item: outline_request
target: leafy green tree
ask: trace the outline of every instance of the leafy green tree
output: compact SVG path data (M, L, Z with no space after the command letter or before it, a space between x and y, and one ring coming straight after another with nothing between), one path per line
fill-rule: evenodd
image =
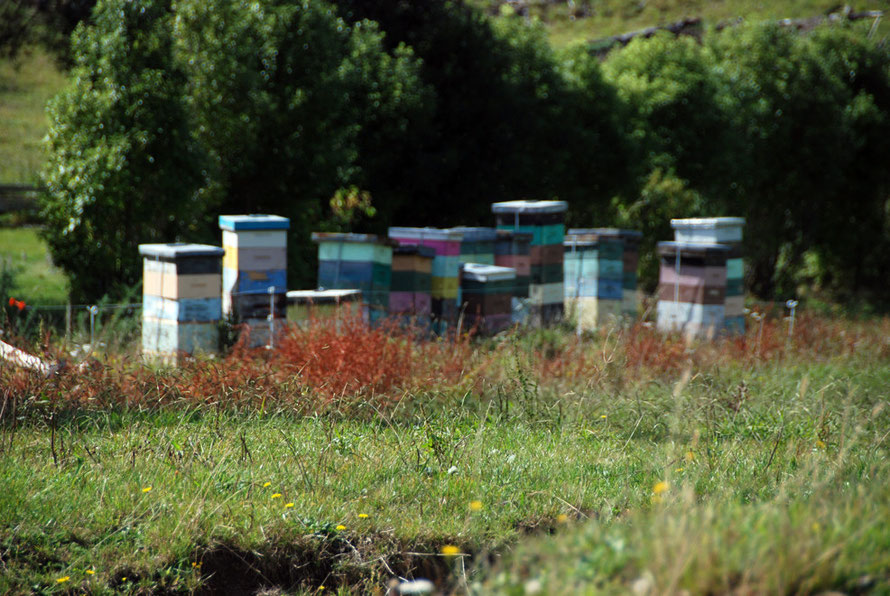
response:
M655 169L674 170L678 176L718 200L726 193L723 187L727 174L732 171L733 157L740 147L735 131L728 126L729 120L722 98L724 81L717 69L713 52L690 37L674 37L664 32L651 38L637 38L621 51L611 53L603 68L606 80L613 84L629 108L629 136L639 143L639 154L647 173Z
M746 230L750 286L756 294L767 297L796 293L796 276L808 252L823 264L821 277L836 289L858 290L876 273L873 252L885 245L887 181L884 165L888 154L888 52L855 30L829 26L805 37L777 25L740 27L707 40L726 82L726 104L731 105L732 127L740 133L745 150L735 153L736 172L730 182L738 191L738 210L748 218Z
M465 3L440 0L425 2L392 2L388 0L336 0L342 16L352 22L367 18L377 21L386 33L385 44L408 43L422 61L421 77L435 92L435 105L428 133L422 136L407 160L402 182L422 190L416 194L424 199L408 203L398 211L399 222L421 225L445 225L491 222L490 202L523 198L564 198L574 205L607 204L631 159L624 159L620 129L615 125L613 95L588 61L586 73L579 67L577 81L568 81L563 72L562 60L549 45L542 27L518 21L494 23Z
M192 226L205 210L205 203L197 191L202 186L202 153L190 133L187 110L183 101L186 78L173 59L170 0L104 0L97 5L93 25L78 28L73 37L74 66L69 87L49 104L48 157L43 179L48 191L42 206L47 239L54 258L70 277L73 300L93 300L108 293L116 294L141 279L137 244L192 239L198 230Z
M231 212L273 212L291 217L294 242L290 243L291 282L307 284L315 280L314 251L308 233L329 215L329 199L337 189L357 185L372 192L382 214L388 213L393 199L393 180L377 186L380 178L394 178L399 169L398 138L409 130L413 120L422 120L428 97L417 75L417 63L410 50L400 45L386 53L381 34L372 22L360 21L349 25L339 18L332 7L322 2L300 3L272 0L247 4L236 0L208 3L200 0L183 0L177 3L176 31L180 53L189 73L189 102L196 119L197 134L212 156L211 183L206 190L221 210Z

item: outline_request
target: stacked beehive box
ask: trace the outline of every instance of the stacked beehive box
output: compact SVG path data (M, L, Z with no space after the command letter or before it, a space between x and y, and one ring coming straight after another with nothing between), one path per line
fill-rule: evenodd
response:
M468 263L495 265L495 242L497 234L495 228L475 227L456 227L450 229L461 234L461 249L459 262L461 266ZM459 283L458 290L457 303L460 310L466 306L462 296L462 287Z
M642 239L642 233L638 231L621 229L619 233L624 242L623 251L623 274L622 297L622 314L634 321L639 315L640 293L638 289L639 246Z
M435 250L427 246L405 245L393 248L391 288L389 302L389 312L396 319L403 323L429 328L431 316L432 267Z
M361 289L368 314L368 321L373 324L383 320L388 316L389 306L389 295L392 277L393 247L395 243L388 239L368 234L338 233L312 233L312 240L319 245L318 284L321 289Z
M219 247L195 244L175 243L171 244L143 244L138 247L143 259L143 289L142 344L144 356L149 359L174 363L180 354L216 353L219 346L219 322L222 316L221 291L221 259L225 251Z
M675 241L693 243L717 243L725 245L729 248L726 267L727 271L724 327L732 333L744 333L745 328L744 307L744 273L742 244L745 219L738 217L716 217L707 218L672 219L671 224L675 232Z
M218 220L222 233L224 250L222 277L222 311L236 322L247 326L250 336L250 346L256 346L269 343L272 329L281 329L286 316L287 268L287 231L290 226L289 219L275 215L252 214L248 215L221 215Z
M362 308L362 291L355 289L341 289L337 290L296 290L287 292L287 320L301 326L309 326L312 322L333 319L338 321L347 316L365 316L366 312Z
M497 230L497 236L495 246L495 265L515 269L516 275L511 299L512 309L512 323L524 323L527 312L531 266L530 244L532 239L531 234L506 230Z
M497 237L497 232L494 228L482 227L456 227L451 230L461 234L461 248L460 255L462 263L471 263L495 265L495 245Z
M432 262L431 281L431 307L434 331L443 334L457 322L458 306L457 300L459 287L460 257L462 234L453 230L433 228L390 227L388 236L402 245L426 246L431 248L436 252Z
M509 230L531 234L530 257L529 313L528 322L533 325L544 325L560 320L564 312L564 281L563 258L564 221L567 203L563 201L510 201L492 204L492 210L495 215L497 228L501 230Z
M511 312L512 308L511 301L516 274L515 269L491 265L468 263L461 265L461 285L464 304L464 328L469 329L474 327L482 334L493 334L510 327L512 323Z
M720 244L661 242L657 246L661 261L660 267L657 314L657 328L664 331L679 331L690 338L713 338L724 328L725 320L726 265L729 248Z
M615 324L623 314L623 263L624 240L618 230L598 228L594 229L571 229L564 242L565 260L565 305L568 312L575 321L579 329L592 330L607 324Z

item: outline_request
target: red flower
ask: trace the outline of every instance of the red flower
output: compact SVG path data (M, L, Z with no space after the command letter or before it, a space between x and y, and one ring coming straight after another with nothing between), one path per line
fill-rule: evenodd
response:
M10 297L9 300L9 306L15 306L16 300L12 297Z
M23 301L15 301L15 306L19 309L17 310L22 311L26 308L26 303Z

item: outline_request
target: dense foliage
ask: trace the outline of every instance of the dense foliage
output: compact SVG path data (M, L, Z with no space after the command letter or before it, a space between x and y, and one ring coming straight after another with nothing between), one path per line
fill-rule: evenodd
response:
M746 25L706 34L701 41L661 36L638 40L602 59L581 46L554 51L539 27L511 20L493 22L460 2L404 3L340 0L333 4L265 0L253 3L173 0L153 19L128 19L133 9L130 0L102 0L90 24L75 33L73 85L53 104L47 210L54 254L73 277L79 297L90 297L137 278L134 245L154 238L204 240L217 238L213 217L220 212L273 211L293 218L289 282L295 286L315 283L309 230L344 225L331 215L330 200L347 189L370 198L377 216L360 224L366 231L383 231L387 225L490 224L489 202L522 198L557 198L570 201L570 224L627 226L645 231L644 281L653 284L653 242L670 237L669 217L736 214L748 218L749 289L765 299L797 295L806 287L830 291L837 298L890 299L881 275L889 266L887 201L890 179L884 166L890 151L890 56L884 46L856 27L832 26L805 35L778 25ZM159 128L180 133L153 135L155 165L144 172L127 151L142 151L148 138L122 149L119 142ZM126 167L113 171L111 154L127 155ZM120 36L123 30L146 41L136 46ZM128 52L104 52L103 45L125 44ZM101 234L122 235L127 242L102 240ZM138 87L159 72L161 84Z
M140 261L136 246L143 242L160 242L201 231L195 228L195 216L207 208L198 188L204 185L203 151L193 137L183 96L187 78L174 62L169 0L100 3L94 15L95 26L78 30L73 40L76 59L70 87L50 104L49 158L44 177L49 192L43 206L47 239L56 262L70 274L72 298L77 301L120 292L139 281Z

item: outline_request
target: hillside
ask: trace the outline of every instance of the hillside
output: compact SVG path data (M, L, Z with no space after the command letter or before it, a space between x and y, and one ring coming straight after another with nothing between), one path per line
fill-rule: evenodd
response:
M785 0L770 2L755 0L641 0L628 2L623 0L521 0L506 2L499 0L470 0L470 2L495 18L538 18L547 28L551 40L557 47L576 41L589 41L660 25L672 23L688 18L701 18L706 26L717 26L738 20L757 21L780 19L805 19L843 10L844 4L831 0ZM888 4L875 0L864 0L850 6L852 11L885 10ZM877 35L890 35L890 23L884 20L878 24Z

